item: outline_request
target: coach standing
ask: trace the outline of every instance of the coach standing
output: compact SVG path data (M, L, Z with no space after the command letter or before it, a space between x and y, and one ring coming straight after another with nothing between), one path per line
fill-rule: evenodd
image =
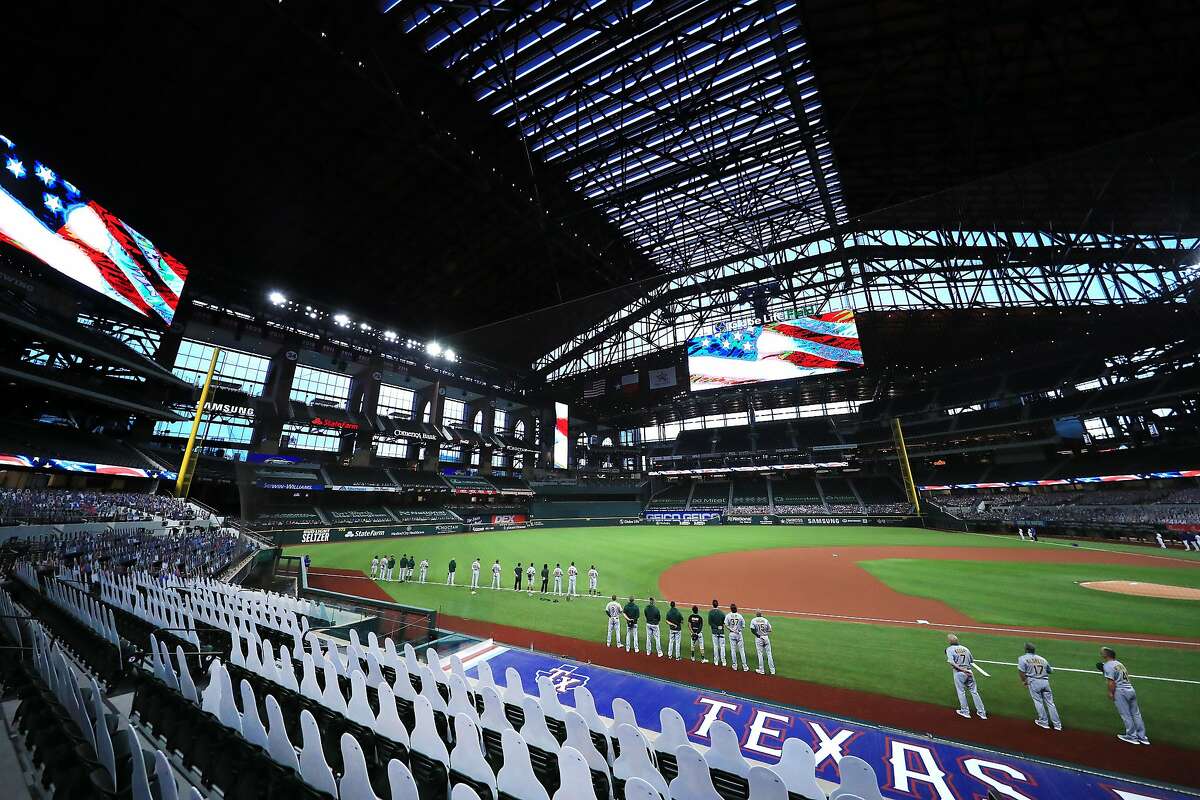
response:
M518 562L514 570L515 575L514 588L515 591L521 591L521 582L523 571L521 562Z
M456 559L450 559L448 566L448 570L447 585L453 586L455 585Z
M1122 663L1116 660L1115 650L1105 646L1101 650L1102 663L1098 665L1107 680L1109 697L1113 702L1124 724L1125 734L1118 734L1117 738L1128 743L1149 745L1135 690L1130 682L1128 672Z
M681 634L683 622L683 616L676 606L675 601L670 601L670 606L666 615L666 619L668 626L668 650L667 657L677 660L681 660Z
M650 596L648 604L645 610L646 630L646 638L647 656L652 654L652 643L654 644L658 657L662 657L660 629L661 613L656 605L653 597Z
M725 613L720 610L718 601L714 598L711 608L708 613L708 618L713 648L713 664L718 665L727 664L724 647L725 641Z
M630 597L623 610L623 615L627 624L626 645L626 652L639 653L638 630L638 620L640 616L640 610L633 597Z

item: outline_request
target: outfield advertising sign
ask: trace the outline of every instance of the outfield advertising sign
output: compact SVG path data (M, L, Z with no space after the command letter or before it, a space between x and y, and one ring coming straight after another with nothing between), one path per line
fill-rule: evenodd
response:
M870 726L703 689L699 689L522 650L508 650L488 660L493 675L503 675L509 666L519 673L525 686L535 686L538 676L548 676L564 706L574 706L573 689L586 685L599 709L608 709L617 696L631 703L640 726L651 731L660 729L659 709L669 706L681 714L692 742L707 746L710 728L718 719L730 725L738 736L743 755L755 763L773 764L779 760L785 738L797 738L808 744L815 753L817 779L839 783L838 764L845 755L861 758L874 769L883 797L892 800L979 800L991 796L1020 800L1080 800L1087 797L1108 800L1184 800L1191 795L973 747Z
M643 514L644 521L656 524L694 525L720 524L724 518L722 512L716 511L648 511Z

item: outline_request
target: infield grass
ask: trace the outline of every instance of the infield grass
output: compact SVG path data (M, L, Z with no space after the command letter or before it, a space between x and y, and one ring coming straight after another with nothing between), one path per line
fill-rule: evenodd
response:
M448 614L601 642L606 629L601 600L551 602L511 591L513 565L575 561L581 572L579 589L586 590L586 568L595 563L600 572L600 589L605 598L658 595L658 576L674 563L720 552L785 547L871 546L1037 547L1011 537L932 532L912 528L696 527L641 526L531 530L370 540L287 547L288 554L309 553L314 571L323 567L368 571L372 554L414 554L431 562L429 584L387 583L382 587L399 602ZM1023 579L1020 571L1030 569L1054 574L1057 564L879 560L868 567L893 573L883 578L897 590L938 598L977 618L1003 619L1003 624L1063 627L1074 630L1113 630L1115 620L1142 634L1173 629L1194 631L1200 604L1174 608L1181 601L1156 601L1152 611L1128 602L1146 600L1082 589L1070 582ZM956 701L943 652L945 631L923 626L903 627L775 616L772 641L780 675L852 689L944 705L950 714ZM1058 672L1053 687L1066 726L1116 733L1120 722L1095 671L1098 642L1066 638L1038 637L1039 651L1057 667L1086 670L1084 673ZM1134 678L1151 739L1200 750L1200 729L1195 724L1200 685ZM1200 681L1200 647L1148 647L1117 643L1119 655L1134 675ZM992 677L979 679L989 713L1032 719L1031 703L1012 666L983 665ZM958 631L978 660L1015 662L1025 637L984 632ZM1127 579L1174 583L1177 572L1200 571L1165 559L1163 569L1086 564L1088 576L1139 576ZM483 560L482 586L490 584L490 565L498 557L502 567L502 592L484 589L474 596L468 590L471 559ZM458 563L458 587L444 586L447 563L452 556ZM1013 588L995 576L994 567L1013 567ZM1167 623L1158 603L1168 602L1179 621ZM1038 620L1024 615L1041 607Z

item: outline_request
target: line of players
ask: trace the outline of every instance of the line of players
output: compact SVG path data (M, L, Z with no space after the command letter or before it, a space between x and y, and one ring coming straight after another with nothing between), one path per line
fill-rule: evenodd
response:
M383 581L411 581L419 568L417 583L427 583L429 563L426 558L417 563L414 556L403 554L398 561L394 556L373 556L371 563L371 578ZM541 593L559 596L578 597L577 582L580 571L572 561L565 570L557 562L552 571L546 563L541 568ZM526 589L532 595L538 572L532 560L526 569L520 561L514 569L515 578L513 590L522 591L522 578L526 578ZM588 595L598 595L599 570L592 564L588 571ZM480 587L481 560L477 557L471 564L471 591L476 592ZM498 558L491 567L491 589L501 589L502 567ZM456 586L457 561L452 558L448 563L446 585ZM564 575L567 581L565 593L563 587ZM553 591L549 588L553 577Z
M646 655L652 655L652 646L658 657L663 657L660 629L662 614L654 598L650 597L644 609L640 608L632 596L623 607L614 594L604 610L608 620L606 646L611 646L615 635L616 647L639 653L638 619L644 615L646 628ZM728 614L723 611L715 598L707 616L711 638L714 664L730 666L737 671L740 662L745 672L750 670L744 646L744 634L748 624L735 603L730 605ZM770 638L773 626L757 611L748 627L754 637L758 663L756 670L759 674L776 673ZM666 616L668 631L667 658L681 660L681 642L684 618L674 601L670 601ZM704 653L703 631L705 620L700 614L698 606L693 605L686 623L690 632L691 660L696 662L698 653L702 663L709 663ZM621 638L620 620L626 623L625 642ZM725 651L728 640L728 657Z
M1127 669L1116 657L1116 651L1109 647L1101 647L1101 661L1095 665L1107 680L1109 696L1126 730L1116 738L1130 744L1150 745L1135 691ZM1046 729L1062 730L1062 725L1049 682L1053 669L1048 660L1037 654L1033 643L1025 643L1024 653L1017 661L1018 672L1031 697L1037 716L1034 724ZM984 720L988 719L974 673L977 668L970 650L960 643L957 635L951 634L947 637L946 659L951 669L959 704L956 713L965 718L971 718L968 702L968 695L974 704L977 716Z

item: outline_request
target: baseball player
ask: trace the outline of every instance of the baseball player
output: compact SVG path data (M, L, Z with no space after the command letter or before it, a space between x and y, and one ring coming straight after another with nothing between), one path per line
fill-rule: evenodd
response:
M702 663L707 663L707 659L704 657L703 644L703 627L704 619L700 616L697 605L693 605L692 611L687 620L690 631L691 659L694 663L698 649Z
M1026 539L1025 534L1025 529L1022 527L1018 527L1017 531L1018 531L1019 538L1023 541Z
M987 720L986 710L979 694L973 671L973 657L969 649L959 643L958 637L952 633L946 637L949 645L946 649L946 658L953 671L954 682L959 701L959 709L955 712L966 719L971 717L967 699L968 691L974 702L977 716L981 719Z
M528 594L532 596L534 589L534 581L536 573L536 569L532 560L528 564L526 571L526 586ZM542 592L546 592L545 585L545 574L543 574L543 580ZM545 564L543 568L543 573L545 572Z
M406 580L412 580L415 571L416 565L415 555L409 555L407 561L407 569Z
M720 610L718 602L715 598L708 613L708 620L714 655L713 662L716 666L728 663L725 654L725 613Z
M608 626L606 638L606 646L610 646L615 634L618 648L622 648L623 646L619 629L619 622L622 612L622 608L617 600L616 595L612 595L610 602L605 607L605 612L608 618Z
M544 563L541 572L541 584L540 593L545 594L548 592L549 572L548 564Z
M771 643L769 637L773 627L758 610L750 623L750 629L755 637L755 644L757 656L758 666L756 671L760 674L764 674L764 657L766 667L773 676L775 672Z
M1156 533L1155 536L1158 546L1162 549L1166 549L1166 545L1163 538L1161 533Z
M1031 643L1025 643L1024 654L1018 658L1017 667L1022 681L1031 696L1037 715L1035 724L1048 730L1052 725L1055 730L1063 730L1053 697L1048 678L1053 671L1051 666L1045 658L1036 654L1036 647Z
M498 559L497 558L492 567L492 579L491 588L495 590L500 590L500 582L502 569Z
M428 559L423 558L420 563L419 582L423 584L426 583L428 573L429 563Z
M1196 533L1193 538L1193 543L1197 552L1200 552L1200 533Z
M567 571L568 581L567 592L568 596L578 596L577 591L577 583L578 569L573 561L571 562Z
M683 618L681 612L677 609L675 601L671 601L666 617L669 635L668 640L668 650L667 657L677 660L681 659L680 647L681 643L681 634L683 622Z
M456 562L453 558L449 561L448 569L447 585L454 586L455 584Z
M378 555L373 556L371 563L371 576L373 579L377 576L379 565L380 560Z
M479 577L481 569L481 564L480 560L477 556L472 563L471 568L472 577L471 578L471 588L472 592L478 591L479 585Z
M560 563L556 563L553 573L554 577L554 593L557 597L562 595L562 585L563 571Z
M626 640L626 648L627 652L631 651L635 653L639 652L638 634L637 627L640 614L640 610L635 602L633 597L630 597L622 612L627 625Z
M656 605L653 597L650 597L645 611L646 629L646 639L647 655L651 655L651 645L653 641L658 657L662 657L660 629L661 613Z
M589 594L599 596L598 587L598 572L594 565L591 566L588 572L589 584Z
M403 553L399 562L399 567L397 579L402 582L406 581L408 576L408 555Z
M744 671L750 671L748 660L745 653L743 637L746 622L743 616L738 612L736 604L730 604L730 613L726 615L725 626L729 642L729 654L732 661L732 668L736 671L738 667L738 658L739 652Z
M1117 738L1127 743L1149 745L1135 690L1130 682L1128 672L1122 663L1116 660L1115 650L1105 646L1101 650L1102 662L1097 665L1107 679L1109 699L1113 701L1126 729L1123 734L1118 734Z
M392 575L395 568L396 560L394 556L389 556L387 562L387 571L385 580L390 581L392 580Z

